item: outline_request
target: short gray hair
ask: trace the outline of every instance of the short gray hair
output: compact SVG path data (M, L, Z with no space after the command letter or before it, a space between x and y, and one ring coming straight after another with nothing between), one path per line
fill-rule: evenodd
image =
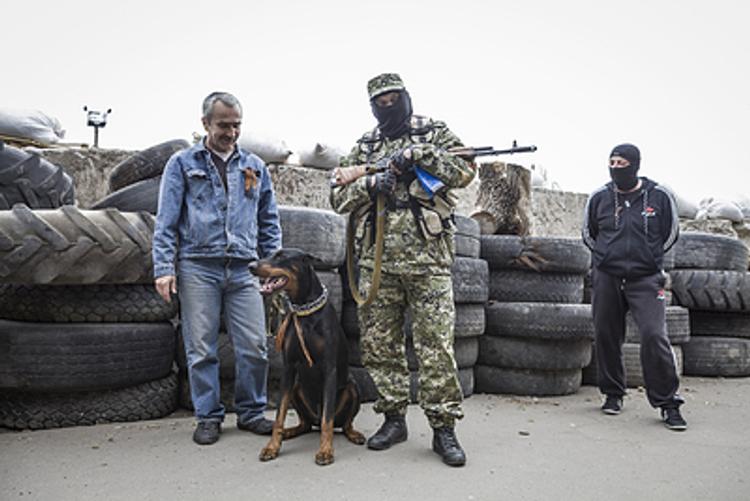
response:
M242 113L242 108L238 99L232 94L225 92L212 92L203 100L203 118L210 120L214 105L218 101L222 102L225 105L239 110L240 114Z

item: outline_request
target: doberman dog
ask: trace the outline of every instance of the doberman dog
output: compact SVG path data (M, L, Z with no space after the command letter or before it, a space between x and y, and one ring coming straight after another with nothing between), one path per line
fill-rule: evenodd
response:
M347 340L333 307L327 300L327 293L313 269L314 258L298 249L280 249L271 256L258 262L250 271L262 280L261 291L265 296L283 290L288 295L290 311L278 330L276 344L283 357L283 369L280 400L271 438L260 454L260 461L272 460L278 456L282 440L287 440L308 432L316 425L321 431L320 447L315 457L317 465L328 465L334 461L333 446L333 428L340 427L351 442L360 445L365 442L364 436L353 428L353 421L360 408L359 394L355 382L349 379ZM297 411L299 423L296 427L284 428L286 415L290 405Z

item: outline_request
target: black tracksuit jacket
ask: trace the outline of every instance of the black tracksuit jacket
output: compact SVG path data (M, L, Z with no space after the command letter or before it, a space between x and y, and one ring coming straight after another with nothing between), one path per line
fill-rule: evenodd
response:
M662 270L663 256L675 243L679 234L679 223L676 206L673 198L667 190L645 177L641 177L642 185L639 191L633 194L623 194L616 191L611 181L591 194L586 204L582 234L584 243L591 249L594 266L604 272L617 277L632 278L654 274Z

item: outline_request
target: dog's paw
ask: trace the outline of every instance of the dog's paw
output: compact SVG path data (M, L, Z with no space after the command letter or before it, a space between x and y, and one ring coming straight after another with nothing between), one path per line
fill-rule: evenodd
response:
M262 449L262 450L259 456L260 461L269 461L277 458L279 453L279 448L266 447Z
M317 465L323 466L332 464L334 461L334 456L332 452L328 451L319 451L315 457L315 461Z
M347 439L353 443L358 445L362 445L366 442L365 436L361 433L355 430L353 430L345 434L347 438Z

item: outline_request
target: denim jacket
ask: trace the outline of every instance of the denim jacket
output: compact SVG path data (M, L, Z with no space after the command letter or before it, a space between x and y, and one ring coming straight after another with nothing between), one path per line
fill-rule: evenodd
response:
M252 260L267 256L281 247L281 231L278 210L269 173L261 158L238 148L229 160L227 166L227 187L225 191L219 172L213 164L209 152L202 141L193 146L175 153L166 164L160 185L158 209L153 239L154 278L175 274L175 258L225 257ZM246 190L246 169L252 169L255 175L255 185Z

